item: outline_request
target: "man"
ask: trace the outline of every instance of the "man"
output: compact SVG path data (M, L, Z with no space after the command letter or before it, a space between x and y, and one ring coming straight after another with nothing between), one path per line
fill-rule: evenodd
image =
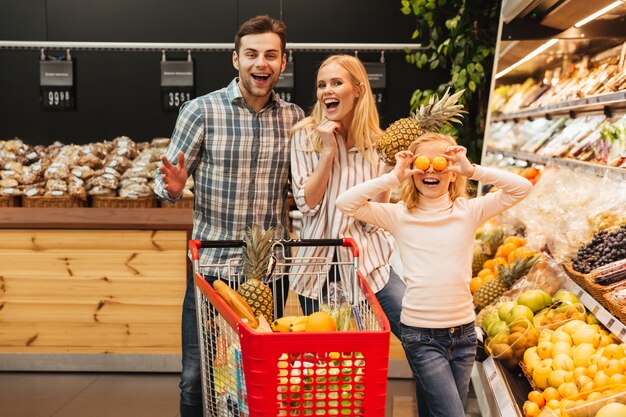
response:
M295 123L305 115L298 106L282 100L272 91L286 65L286 29L284 23L266 16L257 16L242 24L235 37L235 49L232 55L233 66L238 70L238 76L227 87L185 103L180 111L170 145L162 159L163 165L157 172L155 192L160 198L172 202L180 198L188 175L193 175L195 187L193 239L212 240L242 240L247 227L257 223L265 229L277 227L276 238L288 238L288 221L285 207L287 198L290 154L288 132ZM183 305L182 328L183 369L181 375L180 417L202 416L200 355L198 346L193 279L188 276L186 293ZM202 251L200 264L225 264L229 259L241 257L241 248L222 248ZM203 273L211 280L216 274L207 268Z

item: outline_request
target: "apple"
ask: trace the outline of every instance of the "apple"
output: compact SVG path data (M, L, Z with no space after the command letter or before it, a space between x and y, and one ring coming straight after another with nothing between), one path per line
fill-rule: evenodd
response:
M557 330L552 333L550 340L552 343L556 343L562 341L562 342L566 342L571 345L572 343L572 339L570 335L564 331L562 330Z
M552 370L551 366L545 363L541 362L535 368L532 375L533 380L535 384L539 389L543 390L549 386L548 378Z
M542 359L547 359L552 357L552 353L553 345L550 341L543 341L538 343L537 348L537 352L538 356Z
M532 309L524 305L515 305L511 310L509 314L509 318L508 323L512 323L520 319L526 318L531 324L534 316Z
M609 359L620 359L624 357L625 357L624 351L623 350L620 345L619 345L612 343L610 344L605 346L601 354Z
M497 334L504 333L504 332L508 333L508 326L506 322L502 320L498 320L498 321L491 323L491 324L487 330L487 334L492 337L496 336Z
M554 302L555 301L560 301L566 304L575 304L580 303L580 301L578 297L573 293L567 290L562 289L557 292L553 297Z
M592 355L596 353L596 349L594 348L592 344L587 343L583 343L578 345L573 348L572 358L576 367L582 366L583 367L587 367L591 365L591 359Z
M598 346L600 342L601 337L594 327L590 325L579 325L576 329L572 335L572 339L575 345L578 345L584 343L590 343L594 348Z
M490 326L493 323L500 320L499 316L497 311L493 311L485 315L482 322L481 327L486 331Z
M613 402L605 405L600 408L594 417L626 417L626 405L618 402Z
M572 352L572 348L571 343L569 343L564 341L560 341L553 344L551 354L553 358L557 355L561 354L565 354L569 356L571 356Z
M551 387L557 388L562 384L565 382L565 376L567 373L567 371L559 369L553 369L548 375L548 382L549 386L553 386Z
M564 353L561 353L553 356L553 369L556 370L573 371L575 367L573 359L568 355Z
M623 365L619 360L615 359L610 359L608 363L605 367L604 370L605 372L609 377L615 374L623 374L624 370L624 366Z
M585 322L581 320L576 319L566 322L561 328L561 330L565 332L571 336L571 334L575 331L578 326L586 324L585 323Z
M517 304L529 307L534 313L536 313L548 306L552 301L552 297L546 292L540 289L531 289L533 290L528 290L521 293L517 300Z
M500 320L510 323L510 316L511 310L518 304L514 301L505 301L500 304L498 308L498 313Z

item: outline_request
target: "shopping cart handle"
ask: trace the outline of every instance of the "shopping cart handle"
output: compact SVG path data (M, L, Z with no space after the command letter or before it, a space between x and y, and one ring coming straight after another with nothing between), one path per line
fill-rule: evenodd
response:
M344 237L346 238L334 239L311 239L279 240L275 241L277 245L287 246L291 247L302 246L341 246L351 248L354 257L358 257L359 255L358 247L352 238ZM241 240L189 240L189 249L193 259L199 259L198 248L217 248L238 247L242 247L246 246L245 241Z

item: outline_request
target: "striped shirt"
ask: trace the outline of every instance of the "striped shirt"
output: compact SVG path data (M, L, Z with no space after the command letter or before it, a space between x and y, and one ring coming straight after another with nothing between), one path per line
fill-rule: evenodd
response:
M380 291L386 284L389 278L389 260L393 251L393 240L390 234L380 228L345 215L336 208L335 201L340 193L362 182L381 176L387 170L375 151L371 149L373 164L360 154L356 148L347 149L345 142L339 135L337 138L338 150L334 158L326 191L318 206L309 208L304 199L306 182L315 170L320 158L320 152L314 151L309 129L300 129L293 134L291 151L292 165L291 169L293 194L296 204L303 215L301 233L301 238L312 239L328 239L350 237L354 239L359 249L359 269L368 282L374 292ZM324 282L317 273L316 267L305 264L292 266L290 270L290 286L296 292L311 298L318 298ZM332 262L336 249L332 247L300 247L296 256L309 257L322 257ZM351 261L348 250L338 250L336 254L340 263ZM342 267L341 274L343 279L349 278L350 267Z
M286 208L290 158L289 129L305 115L297 105L283 101L273 92L267 105L256 114L246 105L235 79L226 87L185 103L180 111L170 144L165 154L172 163L176 163L179 150L184 153L187 172L195 181L192 239L213 240L241 240L247 227L257 223L265 228L277 227L276 238L288 238ZM203 249L200 260L201 264L225 264L229 259L241 257L241 248ZM164 188L160 170L157 169L155 192L159 198L175 202ZM209 275L214 274L214 270L205 268L202 272Z

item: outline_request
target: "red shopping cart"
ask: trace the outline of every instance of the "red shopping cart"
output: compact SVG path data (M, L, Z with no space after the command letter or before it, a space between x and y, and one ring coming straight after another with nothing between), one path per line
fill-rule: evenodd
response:
M202 366L202 389L205 416L220 417L333 416L385 416L389 342L389 324L379 304L367 283L358 272L358 249L353 239L335 239L330 240L294 240L276 241L273 246L276 261L272 280L300 273L304 270L320 279L340 276L338 269L350 271L350 280L340 281L350 301L351 330L330 332L268 333L257 332L246 325L222 299L199 271L208 271L207 277L218 278L235 287L244 279L240 259L231 259L221 265L200 265L200 248L244 247L244 241L190 241L190 253L194 266L197 314ZM298 258L291 255L291 248L297 246L332 246L349 252L350 261L344 262L323 258ZM337 308L338 296L327 291L319 294L318 298L326 307ZM284 315L303 315L298 303L287 302Z

